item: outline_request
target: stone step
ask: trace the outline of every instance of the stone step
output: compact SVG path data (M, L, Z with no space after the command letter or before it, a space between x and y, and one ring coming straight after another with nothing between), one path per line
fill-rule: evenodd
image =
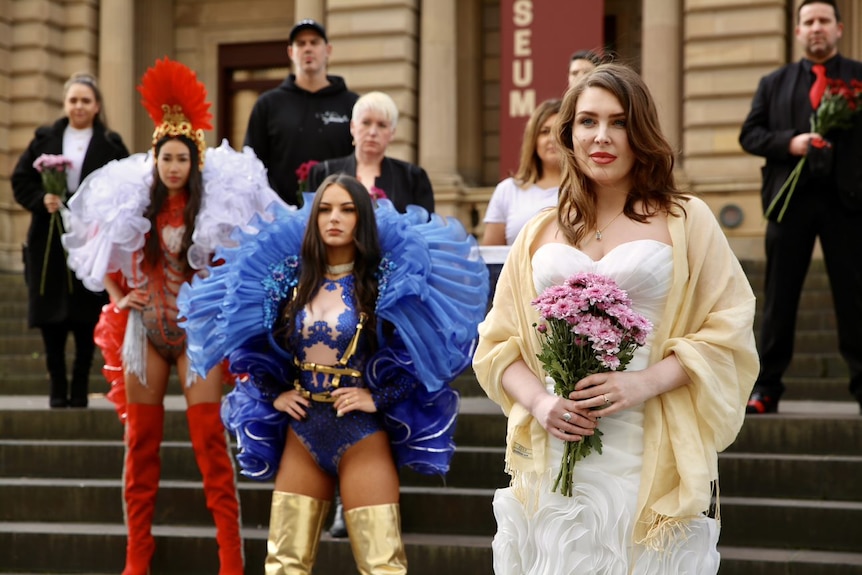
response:
M824 477L862 477L862 455L819 455L760 453L736 453L731 451L719 455L722 493L731 496L845 500L862 502L862 482L823 482ZM121 476L124 451L122 440L0 440L0 478L68 478L115 479ZM477 447L458 445L446 478L422 475L406 469L401 471L401 483L406 486L429 487L499 488L508 484L508 477L504 472L504 447ZM200 477L189 442L171 441L162 445L162 477L166 480L198 481ZM240 476L240 481L255 482Z
M125 450L122 439L111 440L0 440L0 478L29 478L40 479L63 478L114 479L121 477ZM458 446L452 460L449 472L444 478L419 474L408 469L401 470L401 481L402 485L429 487L496 488L508 485L508 476L503 472L504 447L492 448ZM162 463L162 479L167 480L201 481L190 442L171 441L162 443L161 453ZM240 475L240 482L259 483Z
M726 496L735 497L803 499L862 502L862 481L849 479L862 477L862 455L790 455L767 453L724 453L719 456L719 473L722 499Z
M121 479L66 479L0 478L0 521L15 522L123 523L122 484ZM418 487L402 486L400 498L403 530L410 533L480 535L491 537L495 531L495 522L491 506L494 490L447 487ZM212 524L200 481L165 481L160 483L153 523L160 525L193 525L208 526ZM239 483L243 525L268 526L272 487L272 483Z
M60 573L118 573L123 569L125 548L125 530L121 524L77 524L56 522L46 523L31 522L26 524L0 522L0 548L6 550L0 572L13 571ZM459 535L429 535L405 533L404 539L410 575L422 575L492 573L490 538ZM153 572L162 575L211 575L218 570L217 551L214 528L194 526L155 526L156 550L151 567ZM325 532L322 536L314 573L347 573L356 572L348 539L334 540ZM266 549L266 529L243 528L247 574L262 573Z
M795 402L784 401L779 404L779 414L748 415L736 440L728 449L728 453L751 453L853 456L859 455L859 439L862 435L862 418L858 414L858 405L850 402L833 404L821 402L824 407L818 413L809 407L805 413L792 413ZM819 402L801 402L806 405L815 405ZM787 413L781 413L782 408L786 409Z
M23 524L0 523L0 548L7 549L0 571L9 575L20 575L85 573L89 575L116 573L122 570L125 532L122 526L106 524L27 523ZM722 562L719 575L862 575L862 554L804 549L756 548L719 545ZM489 537L424 535L406 533L404 537L410 575L447 573L462 575L492 572L492 555ZM155 573L167 575L210 575L217 570L216 548L213 528L181 526L172 527L156 526L154 530L157 544L152 567ZM315 573L350 573L355 571L348 540L334 540L325 533L321 537ZM265 556L266 530L245 527L243 531L247 573L261 573Z
M793 499L721 497L721 518L722 524L721 539L722 545L787 549L812 549L855 553L860 551L859 536L862 519L862 502L797 500Z
M848 378L844 377L823 378L811 377L789 377L785 379L786 389L782 397L783 400L810 401L826 401L837 402L852 401L852 397L849 392L848 385Z
M721 497L722 545L798 549L804 548L846 552L859 551L858 528L862 521L862 502ZM17 522L122 523L121 482L117 480L48 479L0 479L0 521ZM452 534L492 537L496 529L492 508L493 489L423 488L405 486L401 488L402 527L405 533ZM194 482L163 481L160 486L154 520L157 525L210 526L211 522L200 483ZM243 525L262 528L268 524L271 495L271 484L241 484L240 491Z
M719 549L721 556L721 564L719 575L862 575L862 553L848 553L812 550L808 549L777 549L737 547L722 545Z
M111 404L105 398L92 396L89 409L71 409L49 410L44 396L0 396L0 437L5 439L106 440L115 440L122 437L122 427ZM455 433L455 443L478 447L500 447L504 443L506 422L499 408L485 397L463 398ZM177 395L169 395L166 399L165 432L165 441L188 441L184 399Z

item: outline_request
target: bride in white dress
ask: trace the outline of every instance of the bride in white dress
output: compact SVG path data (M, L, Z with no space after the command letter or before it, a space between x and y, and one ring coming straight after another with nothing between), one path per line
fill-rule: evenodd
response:
M717 453L733 441L743 421L745 403L759 369L753 336L754 298L746 278L709 208L701 200L681 194L673 181L673 151L659 131L654 104L640 77L628 68L612 64L599 67L566 95L554 132L566 162L558 209L542 212L526 226L516 241L497 284L493 307L482 324L474 365L480 384L508 417L506 469L512 476L511 487L497 491L493 506L499 528L493 544L496 575L681 575L713 575L718 572ZM597 273L614 279L630 296L635 311L647 317L656 328L624 372L597 373L581 380L568 398L557 397L536 356L542 347L534 327L539 315L531 303L542 290L580 272ZM603 453L592 453L575 464L571 498L552 491L566 441L578 440L601 428Z

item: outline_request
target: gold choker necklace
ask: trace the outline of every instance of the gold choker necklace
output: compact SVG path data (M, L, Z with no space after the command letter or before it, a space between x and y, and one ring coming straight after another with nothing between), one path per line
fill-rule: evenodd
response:
M354 262L352 261L344 264L332 265L326 265L326 270L327 274L332 275L339 275L352 272L354 268Z

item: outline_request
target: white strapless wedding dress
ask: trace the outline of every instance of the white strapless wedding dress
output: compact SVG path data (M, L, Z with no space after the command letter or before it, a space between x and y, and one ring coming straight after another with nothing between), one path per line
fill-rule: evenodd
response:
M686 533L663 551L652 551L634 544L632 536L643 455L643 406L601 418L603 454L592 453L574 466L573 497L567 497L551 491L560 466L564 442L550 437L547 472L526 477L524 504L513 493L511 488L498 490L493 500L498 530L493 542L495 575L716 575L719 564L717 546L719 527L717 521L705 516L689 522ZM532 259L534 284L538 293L576 273L591 272L612 278L632 299L634 309L655 324L661 317L672 281L672 247L654 240L638 240L618 246L598 261L565 244L546 244L538 249ZM648 365L651 337L645 346L636 351L627 371L640 370ZM554 393L551 381L548 393Z

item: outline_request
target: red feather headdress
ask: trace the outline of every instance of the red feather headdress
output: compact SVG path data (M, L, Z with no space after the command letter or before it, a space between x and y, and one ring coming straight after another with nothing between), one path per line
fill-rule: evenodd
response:
M203 83L198 81L195 73L185 65L165 57L147 70L137 88L142 96L142 103L155 125L152 142L154 148L158 141L166 136L184 136L195 142L199 155L199 166L203 166L206 143L203 131L212 129L210 122L212 115L209 111L211 104L206 101L206 89Z

